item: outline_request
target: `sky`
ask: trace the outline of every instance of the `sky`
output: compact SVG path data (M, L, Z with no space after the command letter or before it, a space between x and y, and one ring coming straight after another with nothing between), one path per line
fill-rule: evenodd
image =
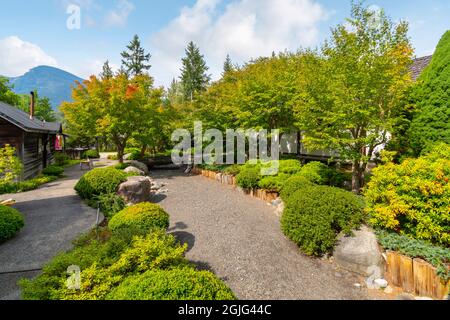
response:
M136 33L146 51L152 54L150 71L157 85L169 85L172 79L179 77L182 57L187 43L194 40L206 58L213 79L219 78L226 55L229 54L233 62L241 64L254 58L286 50L294 51L300 48L317 47L330 36L330 29L345 20L350 14L351 0L132 0L0 0L0 74L11 77L18 76L39 65L49 65L63 69L83 78L99 73L104 62L108 60L115 69L121 65L120 53ZM417 57L432 54L442 34L450 28L450 0L366 0L365 5L381 8L395 21L405 20L410 23L410 36Z

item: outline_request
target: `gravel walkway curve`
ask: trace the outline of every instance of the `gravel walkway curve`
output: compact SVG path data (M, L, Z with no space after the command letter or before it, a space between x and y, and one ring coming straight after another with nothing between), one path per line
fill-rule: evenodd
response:
M165 195L155 197L154 201L160 204L171 215L171 226L169 232L177 236L179 240L189 245L186 257L201 268L209 269L214 272L230 286L239 299L253 300L266 299L304 300L321 299L368 299L367 291L353 286L362 280L351 274L336 270L336 266L329 262L304 256L295 244L286 239L280 230L279 219L275 214L273 208L264 202L239 193L231 187L200 176L188 176L178 171L157 171L151 175L156 181L165 183L169 192Z
M79 165L66 169L64 178L43 186L36 190L18 194L0 196L0 200L12 198L18 202L15 206L25 217L25 227L12 239L0 245L0 300L20 299L19 289L16 283L22 277L33 277L37 275L42 266L58 253L70 249L72 245L72 241L80 235L95 226L97 211L84 204L74 191L74 187L78 180L86 171L81 172Z

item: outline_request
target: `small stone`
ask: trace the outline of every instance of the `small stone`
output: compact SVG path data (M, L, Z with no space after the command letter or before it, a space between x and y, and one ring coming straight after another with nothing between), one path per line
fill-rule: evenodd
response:
M278 206L282 204L282 200L279 198L271 202L272 205L277 207Z
M391 286L387 286L384 290L384 293L389 294L393 293L393 288Z
M130 166L125 169L124 170L125 173L130 173L135 174L141 176L145 176L145 172L135 167L131 166Z
M388 283L387 280L383 279L376 279L374 282L375 285L379 288L380 288L384 289L388 287Z
M355 287L359 289L363 288L361 287L363 286L359 283L355 283L354 286Z

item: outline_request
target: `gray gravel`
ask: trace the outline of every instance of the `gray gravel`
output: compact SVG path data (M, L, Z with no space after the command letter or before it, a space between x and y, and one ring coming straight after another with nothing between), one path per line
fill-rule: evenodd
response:
M12 239L0 245L0 299L19 299L19 289L15 283L22 277L32 277L37 275L37 271L54 256L60 252L65 251L71 248L73 239L95 226L96 220L96 210L86 206L76 194L73 187L84 172L81 172L78 166L66 170L66 178L53 182L33 191L19 194L0 196L0 200L12 198L17 201L15 208L22 212L25 218L25 227Z
M308 257L302 254L296 245L285 238L280 229L279 219L274 213L274 208L262 201L241 194L231 187L200 176L188 176L179 171L160 171L152 173L157 182L164 182L169 190L168 194L156 196L154 200L169 212L171 217L171 227L169 231L178 237L180 241L188 243L189 247L186 257L201 268L213 271L229 285L239 299L285 299L289 300L334 299L368 299L367 290L356 288L354 284L362 280L353 275L342 271L337 272L336 266L327 261Z

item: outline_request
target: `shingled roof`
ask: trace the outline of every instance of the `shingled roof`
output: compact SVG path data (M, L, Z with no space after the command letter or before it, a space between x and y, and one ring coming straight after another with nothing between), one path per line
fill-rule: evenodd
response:
M424 70L430 63L432 59L432 56L427 56L415 59L414 60L413 65L412 65L410 70L412 75L413 80L416 81L420 75L421 75Z
M29 114L22 111L12 106L2 102L0 102L0 117L13 124L25 131L30 132L47 133L56 134L61 133L62 129L62 125L60 123L52 122L44 122L37 119L30 119Z

